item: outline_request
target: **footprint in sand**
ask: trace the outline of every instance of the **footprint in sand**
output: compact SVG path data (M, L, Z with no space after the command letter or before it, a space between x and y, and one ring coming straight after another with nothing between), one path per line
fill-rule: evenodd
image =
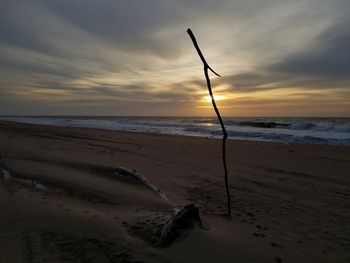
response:
M275 260L276 262L281 263L282 262L282 258L277 256L276 255Z
M260 238L264 238L266 235L262 233L253 233L254 236Z
M260 225L256 225L257 230L258 229L265 230L269 229L266 227L264 227Z
M273 247L280 248L282 248L282 245L274 242L270 242L272 243L268 243Z

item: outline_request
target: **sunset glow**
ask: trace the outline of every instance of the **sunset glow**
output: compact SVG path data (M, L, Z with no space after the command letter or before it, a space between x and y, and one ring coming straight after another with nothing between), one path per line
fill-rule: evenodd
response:
M215 102L216 101L225 100L226 98L225 96L221 95L214 95ZM203 99L205 100L203 101L209 102L213 101L212 100L209 94L207 97L206 95Z

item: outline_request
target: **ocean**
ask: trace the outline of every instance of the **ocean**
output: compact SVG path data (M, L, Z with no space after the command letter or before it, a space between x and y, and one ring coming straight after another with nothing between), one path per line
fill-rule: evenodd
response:
M282 117L225 117L224 122L230 139L234 139L264 141L271 141L289 143L324 144L343 145L350 145L350 118L316 118ZM4 120L27 123L49 125L106 129L122 131L147 132L169 134L173 134L214 138L221 138L222 134L220 126L216 118L212 117L113 117L63 116L1 116L0 120Z

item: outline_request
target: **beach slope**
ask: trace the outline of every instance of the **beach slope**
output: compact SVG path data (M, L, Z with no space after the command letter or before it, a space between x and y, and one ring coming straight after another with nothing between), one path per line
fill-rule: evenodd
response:
M350 262L350 146L310 145L228 140L227 152L230 186L232 197L232 219L225 217L226 200L224 187L220 140L214 139L145 133L120 132L104 130L20 124L1 121L0 128L0 263L30 262L250 262ZM154 241L174 209L192 203L200 210L201 224L185 231L173 242L163 246L157 245ZM165 194L166 199L155 193L152 189L120 172L124 168L135 171Z

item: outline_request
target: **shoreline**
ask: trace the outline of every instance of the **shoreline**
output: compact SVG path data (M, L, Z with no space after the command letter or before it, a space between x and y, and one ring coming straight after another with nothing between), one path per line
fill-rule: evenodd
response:
M118 130L110 128L111 129L105 128L86 127L72 126L57 125L47 124L40 124L20 122L4 120L0 120L0 124L10 124L27 126L36 126L47 127L51 129L57 128L77 130L81 129L85 130L85 129L93 131L101 131L101 132L105 131L119 133L128 133L135 134L169 136L196 138L206 140L217 140L221 141L223 139L219 137L209 137L197 135L175 134L171 134L167 133L146 131L126 130ZM292 142L288 142L268 140L241 139L227 137L227 141L249 142L266 143L281 144L292 145L325 146L344 147L349 148L350 145L337 144L327 143L312 143Z
M0 261L5 262L78 262L84 259L88 262L204 262L213 262L220 256L220 262L348 262L350 258L349 248L350 244L349 206L350 186L350 150L348 146L328 145L292 144L239 140L229 140L227 144L227 156L233 215L229 221L225 216L225 198L220 139L173 135L106 130L102 129L39 125L0 121L0 166L7 169L15 179L10 183L0 177L0 210L4 216L0 217ZM155 230L162 226L173 209L193 202L200 212L203 228L196 227L167 247L159 248L150 243ZM161 199L146 187L115 176L118 167L124 167L138 172L165 193L169 201ZM46 191L40 191L27 181L38 182L46 187Z

